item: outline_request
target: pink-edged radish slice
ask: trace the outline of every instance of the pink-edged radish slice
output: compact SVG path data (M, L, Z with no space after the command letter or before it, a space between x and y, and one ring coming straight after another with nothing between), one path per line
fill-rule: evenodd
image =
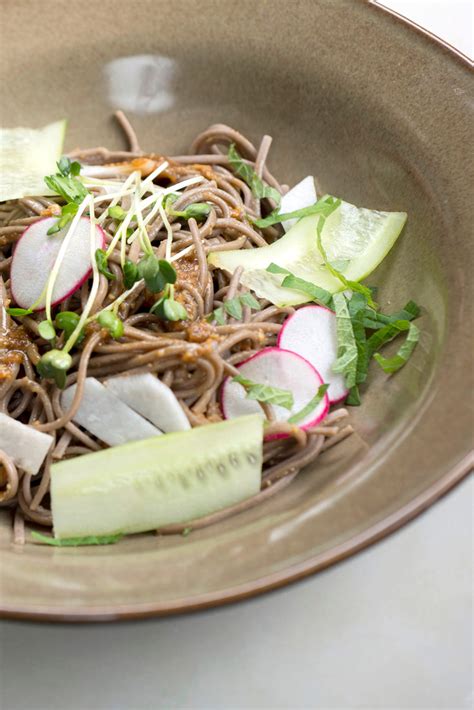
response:
M285 320L279 334L277 343L279 347L295 352L310 362L329 386L327 393L331 404L339 403L347 396L348 392L343 375L334 373L331 368L337 357L336 317L332 311L324 307L316 305L310 305L299 309Z
M11 270L11 284L13 300L20 307L29 308L36 303L34 310L41 310L45 307L44 297L37 303L43 291L56 259L62 243L71 225L52 235L46 233L56 222L56 218L45 218L32 224L26 229L18 242L13 255ZM79 219L71 237L54 285L52 296L52 306L60 303L77 290L91 274L91 224L87 216ZM96 250L105 246L105 235L102 228L95 226Z
M277 405L272 405L276 420L285 421L303 410L317 393L319 388L324 383L320 375L310 363L298 354L276 347L270 347L260 351L245 361L238 365L240 374L253 382L291 391L294 402L291 410ZM228 377L224 382L221 392L221 406L225 418L230 419L249 414L263 413L258 402L247 398L245 390L242 385ZM303 429L317 425L326 415L329 408L329 401L326 393L321 401L297 425Z

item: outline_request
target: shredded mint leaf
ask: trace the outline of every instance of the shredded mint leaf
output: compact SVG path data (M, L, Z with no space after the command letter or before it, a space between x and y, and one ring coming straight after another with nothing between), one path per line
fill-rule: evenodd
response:
M95 257L97 266L100 273L104 275L108 280L113 280L117 277L108 269L108 259L107 255L105 251L101 249L97 249L95 253Z
M267 272L277 274L281 274L290 275L291 273L290 271L285 268L281 267L276 264L272 262L266 269Z
M406 340L399 349L395 356L388 358L383 357L380 353L375 353L374 358L377 362L387 374L392 374L396 372L405 365L412 354L419 340L420 331L415 324L410 323Z
M261 307L257 299L249 292L242 294L239 298L242 305L248 305L251 309L259 311Z
M297 290L307 294L315 301L328 307L332 307L333 295L324 289L310 282L290 274L284 278L281 285L284 287Z
M336 314L336 326L338 346L337 358L332 368L335 373L344 373L346 385L350 389L357 383L357 371L358 351L346 298L342 293L337 293L332 296Z
M221 306L214 310L213 315L212 313L210 318L212 322L213 319L214 320L221 326L225 324L225 312L223 307Z
M239 383L244 387L247 393L247 398L270 404L281 406L289 410L293 407L294 402L293 395L290 391L266 385L256 383L240 375L234 377L232 381Z
M279 207L281 200L281 195L276 189L266 185L257 175L252 166L247 164L239 154L234 144L231 144L228 151L228 158L230 165L236 174L244 180L250 188L253 194L257 199L270 198L274 200Z
M232 317L236 318L237 320L241 320L243 311L242 309L242 305L238 296L234 298L223 302L223 306L226 312Z
M216 320L219 325L225 325L225 314L226 312L232 317L238 320L241 320L243 316L243 311L242 306L246 305L255 310L260 310L260 305L256 298L251 293L246 293L224 302L222 306L214 310L213 314L208 317L208 321Z
M313 205L287 213L279 214L277 209L275 210L266 217L251 221L259 228L265 228L284 221L292 219L298 219L317 214L327 214L328 205L327 198L322 198Z
M66 176L59 174L47 176L44 179L47 186L55 193L63 197L68 202L75 202L79 204L90 194L89 192L80 180L76 177L71 175Z
M192 531L192 527L187 527L183 529L182 534L183 537L187 537L191 532Z
M370 357L384 345L391 341L401 333L409 330L410 325L410 321L406 320L397 320L386 325L374 333L368 338L367 343Z
M354 337L357 349L357 357L356 384L361 384L366 380L368 372L369 360L369 352L367 344L366 330L364 324L367 307L367 301L365 296L360 293L354 293L348 302L348 309L351 320ZM354 393L351 400L358 399Z
M310 282L295 276L288 270L279 266L272 262L266 269L267 272L275 274L284 274L285 276L281 284L284 287L297 290L307 294L315 301L329 307L332 307L332 294L326 290Z
M298 412L292 416L286 421L291 424L296 424L300 422L316 408L323 398L329 386L328 384L324 384L319 387L317 392L315 396L309 401L307 405Z
M6 307L6 312L11 316L15 317L19 317L27 315L33 313L33 310L16 307L8 307L7 309Z
M360 396L359 389L358 385L354 385L350 390L348 395L344 403L351 406L360 406L361 402Z
M102 545L113 544L119 541L124 535L120 533L111 535L95 536L89 536L73 538L68 538L60 539L44 535L35 531L31 531L31 537L41 543L53 546L60 547L80 546L89 545Z

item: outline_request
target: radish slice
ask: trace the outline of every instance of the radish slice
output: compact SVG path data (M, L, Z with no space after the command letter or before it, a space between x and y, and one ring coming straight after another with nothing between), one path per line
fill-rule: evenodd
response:
M337 357L336 316L331 310L317 305L311 305L299 309L285 320L277 341L278 346L296 353L308 360L317 370L325 382L329 384L328 393L330 404L335 404L346 398L348 392L343 375L334 373L331 368Z
M298 354L276 347L270 347L260 351L239 365L238 369L243 376L256 383L267 385L291 391L294 401L292 409L288 410L278 405L272 405L277 420L284 421L303 410L316 394L323 381L319 374L311 364ZM249 414L259 413L264 414L258 402L247 398L245 390L239 383L233 382L229 376L224 382L221 393L221 405L225 419L230 419ZM326 393L323 398L310 413L299 422L298 426L303 429L316 425L326 416L329 406L329 401Z
M106 387L130 407L158 427L165 433L187 430L191 428L188 420L185 414L172 390L151 373L143 373L113 377L105 381Z
M12 418L4 413L0 413L0 449L13 459L16 465L28 474L35 475L39 470L47 453L54 441L52 436L43 432L38 431L32 427Z
M47 234L48 229L57 223L55 218L45 218L34 223L27 228L19 240L13 255L11 270L11 283L13 300L22 308L29 308L36 303L34 310L42 310L45 305L44 297L37 303L44 289L63 241L68 231L69 226L52 235ZM90 243L91 237L90 219L83 217L78 222L72 235L54 286L52 297L52 306L61 302L77 290L89 276L92 268ZM103 248L105 244L105 235L102 229L96 225L96 248Z
M94 378L90 377L85 379L83 395L79 409L72 420L82 426L102 441L111 446L153 437L163 433L134 411ZM76 390L76 385L72 385L63 392L61 399L63 409L67 411L70 407Z
M288 213L314 205L317 200L317 198L313 176L307 176L292 188L282 197L279 214ZM285 232L289 230L298 220L296 219L290 219L282 222Z

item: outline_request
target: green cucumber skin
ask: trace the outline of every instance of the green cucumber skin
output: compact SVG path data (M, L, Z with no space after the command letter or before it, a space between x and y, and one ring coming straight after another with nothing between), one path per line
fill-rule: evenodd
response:
M172 523L182 523L211 513L259 493L261 482L263 421L259 414L123 445L54 464L51 468L51 492L54 533L57 538L63 538L134 533L156 529Z

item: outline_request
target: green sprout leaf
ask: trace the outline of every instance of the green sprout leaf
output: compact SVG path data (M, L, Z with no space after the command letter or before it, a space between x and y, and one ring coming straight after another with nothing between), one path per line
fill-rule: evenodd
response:
M183 305L171 298L167 297L163 297L156 302L149 311L164 320L173 321L187 320L188 316L187 312Z
M50 321L44 320L38 324L38 331L41 337L47 340L55 340L56 334L54 327Z
M140 278L137 265L127 258L123 267L123 275L124 285L127 290L131 288Z
M169 284L175 284L177 277L176 271L173 266L166 260L158 260L155 255L150 254L140 260L137 266L139 277L144 279L145 284L149 291L156 293L162 291Z
M256 383L240 375L233 377L232 381L242 385L246 391L246 398L261 402L280 406L289 410L293 407L294 401L293 395L291 391L267 385Z
M124 332L124 326L122 320L114 313L110 310L105 311L101 311L98 315L97 320L100 326L108 331L112 338L117 339L123 336Z
M47 234L50 235L54 234L60 231L68 226L74 217L77 212L79 205L75 202L71 202L61 207L61 217L57 220L55 224L47 230Z
M211 205L204 203L194 203L189 205L182 211L176 211L172 209L168 209L169 214L186 220L193 218L197 221L203 221L209 214L211 209Z
M77 313L68 311L64 311L57 313L55 320L56 327L64 332L65 341L67 341L74 331L79 323L80 317ZM85 337L85 333L83 329L76 341L76 345L79 345Z
M36 367L40 376L45 379L52 379L58 388L63 389L65 385L67 373L72 364L72 359L70 355L62 350L52 349L43 355L40 359Z
M108 259L107 255L105 251L101 249L97 249L95 252L95 258L96 262L99 272L103 275L109 280L113 280L117 277L108 269Z
M27 309L16 307L8 307L7 309L6 307L6 312L11 316L16 317L20 317L28 315L34 312L33 311L32 309Z
M126 213L121 206L117 205L113 206L108 209L108 216L109 216L117 221L123 221L126 215Z

